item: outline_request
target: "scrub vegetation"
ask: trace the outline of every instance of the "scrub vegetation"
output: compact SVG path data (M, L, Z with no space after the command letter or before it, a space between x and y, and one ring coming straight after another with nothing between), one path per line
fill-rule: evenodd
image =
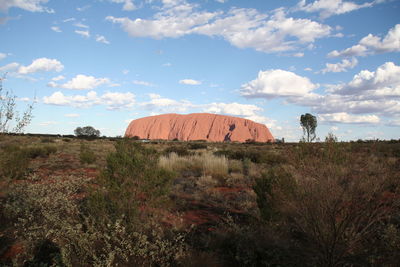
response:
M0 265L5 266L344 266L396 266L400 260L400 141L353 142L341 143L331 134L325 142L287 144L178 142L155 141L143 143L139 140L96 138L49 137L0 135Z

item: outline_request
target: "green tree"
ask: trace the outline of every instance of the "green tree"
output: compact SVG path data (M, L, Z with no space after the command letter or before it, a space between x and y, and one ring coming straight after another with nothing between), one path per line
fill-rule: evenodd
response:
M5 75L2 77L0 77L0 134L5 133L13 132L14 133L21 133L25 127L29 124L33 116L32 117L33 104L28 105L27 109L23 113L21 117L16 109L16 96L11 93L13 92L3 89L3 80L5 79Z
M317 121L316 117L309 113L307 113L302 115L301 116L300 121L300 125L301 125L303 129L303 133L306 137L303 138L308 142L312 142L316 137L315 131L317 126Z
M100 132L101 131L97 130L91 126L86 126L84 127L77 127L74 131L75 135L78 137L98 137L100 136Z

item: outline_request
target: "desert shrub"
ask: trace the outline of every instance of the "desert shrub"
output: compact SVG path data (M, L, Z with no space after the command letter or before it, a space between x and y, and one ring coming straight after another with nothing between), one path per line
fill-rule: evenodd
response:
M89 184L90 179L78 177L50 177L51 182L37 182L37 176L29 177L26 182L11 185L5 208L5 213L8 219L14 222L17 238L24 242L24 249L23 259L38 265L47 263L70 266L113 266L118 265L139 266L168 266L183 257L186 247L183 234L173 230L165 230L155 219L155 210L163 207L167 197L172 173L157 167L157 156L154 152L125 141L116 143L116 151L108 156L106 168L97 181L98 185ZM53 251L54 257L44 257L45 251ZM85 187L89 191L82 191Z
M264 172L260 178L255 179L255 183L253 189L257 196L256 200L260 213L261 218L266 221L269 221L273 219L277 219L279 207L288 195L292 195L296 190L296 183L290 174L281 168L275 168L267 170L269 172Z
M232 173L242 173L243 171L243 163L241 161L235 160L229 160L229 172Z
M29 158L46 157L47 157L51 154L57 152L57 148L55 146L49 145L46 145L42 146L34 146L25 148L27 154Z
M70 138L63 138L62 140L65 142L70 142L73 140Z
M185 146L179 146L173 145L175 146L171 146L167 147L164 151L164 154L167 155L171 153L175 153L180 156L186 156L194 154L188 150Z
M229 158L229 159L240 160L244 161L242 160L248 159L255 163L259 164L260 163L266 163L272 165L281 164L287 161L286 160L283 156L282 156L276 153L252 149L248 149L246 150L220 150L213 153L216 155L223 155Z
M41 140L41 143L54 143L55 142L54 139L50 138L48 138L44 137L46 138L41 138L40 142Z
M238 222L231 216L227 216L214 232L211 240L208 245L211 251L216 251L221 259L224 259L225 263L224 266L300 266L299 261L296 263L298 256L295 251L291 250L290 243L285 240L273 229L257 222L246 223Z
M174 176L172 172L158 166L158 154L153 150L147 149L140 144L127 140L118 141L115 145L116 152L110 153L107 157L107 162L106 167L98 179L100 189L94 192L90 198L88 203L88 207L91 211L96 213L97 218L114 221L124 214L124 219L127 224L134 224L138 220L139 207L144 206L161 206L167 202L172 180Z
M296 234L293 238L299 242L306 253L310 264L327 266L350 265L357 263L357 265L369 265L368 258L374 253L380 254L383 252L374 252L370 241L378 238L376 234L382 225L398 212L398 202L395 197L388 198L387 194L391 192L398 195L398 178L393 181L393 177L399 177L398 173L390 169L385 162L368 154L347 153L345 147L337 143L331 142L323 146L322 150L308 144L301 148L293 154L290 162L295 166L292 171L296 179L296 189L287 195L286 202L281 204L279 209L286 218L290 231Z
M202 149L207 149L208 145L207 147L207 144L203 143L190 143L188 146L188 148L193 150Z
M27 171L29 164L29 159L27 151L15 145L9 145L5 147L4 146L0 154L0 179L19 179L23 178Z
M92 150L86 145L82 142L80 146L80 152L79 156L80 158L80 162L83 164L91 164L95 162L96 162L96 155L93 150Z
M243 174L245 175L249 175L251 166L252 163L250 159L246 158L242 161L243 165Z

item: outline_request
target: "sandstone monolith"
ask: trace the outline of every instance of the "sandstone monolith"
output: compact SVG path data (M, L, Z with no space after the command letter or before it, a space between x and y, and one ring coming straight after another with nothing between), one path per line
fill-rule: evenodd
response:
M142 139L148 139L152 140L156 139L171 140L177 139L184 141L204 140L214 142L232 141L245 142L250 140L258 142L273 142L274 138L267 127L263 124L257 123L250 120L231 116L203 113L194 113L185 115L175 114L166 114L141 118L132 121L129 125L125 133L125 137L132 137L136 136Z

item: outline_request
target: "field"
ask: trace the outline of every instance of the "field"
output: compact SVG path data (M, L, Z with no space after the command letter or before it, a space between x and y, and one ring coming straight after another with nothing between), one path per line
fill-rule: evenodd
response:
M84 139L60 137L0 136L0 266L323 266L396 266L400 259L400 141L353 142L341 143L333 141L318 143L267 144L255 143L248 144L164 141L142 142L138 140Z

